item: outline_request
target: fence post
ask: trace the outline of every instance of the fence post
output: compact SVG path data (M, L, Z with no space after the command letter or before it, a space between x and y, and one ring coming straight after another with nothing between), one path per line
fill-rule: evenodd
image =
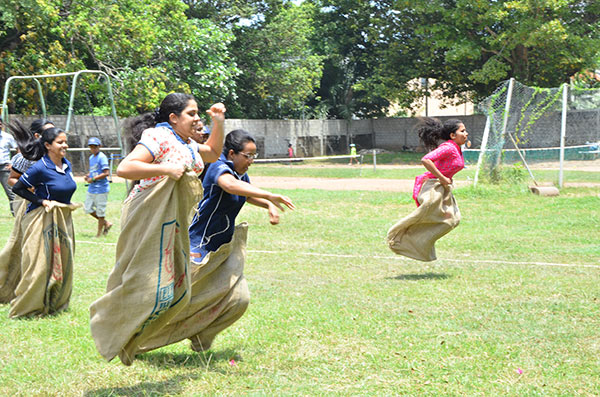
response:
M376 151L377 150L373 149L373 168L375 172L376 170Z
M559 175L559 179L558 183L560 188L564 187L563 186L563 168L564 158L565 140L566 130L567 112L568 90L568 86L565 82L563 85L563 94L562 101L563 99L562 108L561 128L560 143L560 160Z

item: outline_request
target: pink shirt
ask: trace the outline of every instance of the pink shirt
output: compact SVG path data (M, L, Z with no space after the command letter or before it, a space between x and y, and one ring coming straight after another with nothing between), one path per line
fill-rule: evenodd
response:
M448 178L452 178L456 173L464 168L464 158L460 147L453 140L449 140L442 143L434 150L425 155L422 159L427 159L431 160L442 174ZM428 171L423 174L416 177L413 192L413 198L419 207L419 205L417 198L422 186L427 179L437 179L431 172Z

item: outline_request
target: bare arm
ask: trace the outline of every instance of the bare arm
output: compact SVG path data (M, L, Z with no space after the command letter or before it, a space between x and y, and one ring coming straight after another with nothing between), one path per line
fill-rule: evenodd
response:
M295 209L294 205L288 197L272 193L254 186L252 184L236 179L233 175L226 173L217 178L217 184L228 193L253 198L264 199L273 204L281 210L284 210L282 204L291 209Z
M22 174L16 171L12 168L11 168L7 182L10 187L14 186Z
M247 202L256 206L264 208L268 210L269 216L269 220L272 225L275 225L279 223L279 213L277 208L274 204L269 201L265 199L252 197L248 197Z
M127 155L120 163L117 169L117 176L132 180L136 180L165 175L177 180L183 175L185 168L183 165L179 165L168 163L162 163L156 164L152 163L153 159L152 155L146 147L142 145L137 145L132 152Z
M222 103L218 103L211 106L211 107L207 112L210 116L212 120L211 134L205 144L199 144L199 151L204 162L209 163L213 163L217 161L222 152L224 137L224 124L226 108Z
M431 173L438 178L438 179L442 185L447 186L451 184L452 180L443 175L431 160L427 159L422 159L421 161L424 167Z
M84 177L85 181L88 183L92 183L92 182L106 178L109 176L109 169L105 169L102 173L97 175L93 177L89 177L89 174Z

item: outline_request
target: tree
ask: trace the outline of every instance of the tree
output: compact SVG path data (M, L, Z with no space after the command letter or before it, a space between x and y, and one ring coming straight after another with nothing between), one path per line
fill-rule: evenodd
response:
M238 25L234 30L236 37L232 50L241 72L237 79L239 100L230 107L232 114L237 117L260 118L278 118L301 117L306 110L305 104L313 95L322 74L321 57L313 53L309 40L313 32L312 18L313 10L309 4L296 5L289 2L276 13L264 16L264 21L258 19L251 25Z
M180 0L156 0L152 2L141 2L133 0L117 0L109 2L100 2L93 0L66 1L52 0L1 0L7 5L1 8L0 20L3 24L0 28L0 84L11 75L40 74L75 71L82 69L99 69L107 73L113 80L118 112L122 117L153 109L168 92L177 91L191 92L197 96L201 106L208 106L213 100L235 96L234 78L238 69L231 61L227 48L233 38L229 32L208 21L189 21L185 15L186 6ZM59 112L66 110L63 98L67 95L67 81L47 82L47 90L58 95L47 105ZM24 86L13 105L36 106L35 91ZM100 108L107 104L99 100L93 105Z
M469 92L476 99L489 95L501 81L513 77L527 85L543 87L558 86L578 72L594 66L600 43L600 3L594 0L504 0L494 1L472 0L434 0L420 1L394 0L393 9L397 11L384 31L387 36L402 35L408 25L414 26L414 32L410 33L407 40L407 52L417 56L418 69L422 77L436 78L437 84L432 88L442 90L447 97L462 96ZM394 67L396 57L391 50L384 61L386 73L384 80L388 82L404 80L405 72L401 67Z

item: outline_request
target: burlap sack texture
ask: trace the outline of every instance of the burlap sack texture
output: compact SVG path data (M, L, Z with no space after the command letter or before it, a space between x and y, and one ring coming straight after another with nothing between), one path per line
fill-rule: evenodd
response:
M21 205L16 215L15 225L8 241L0 255L0 296L3 303L10 302L9 318L40 316L57 313L68 308L73 282L73 267L75 244L72 217L72 212L82 204L65 204L52 201L50 208L40 207L26 214L26 202Z
M23 241L21 223L26 211L27 203L25 200L14 201L15 214L14 225L8 240L0 254L0 303L8 303L15 298L14 292L18 283L21 278L21 250Z
M436 179L429 179L423 185L417 197L420 206L410 214L393 225L388 231L386 240L391 250L400 255L422 261L432 261L436 259L435 242L456 227L460 221L460 212L453 195L451 187L446 188Z
M192 349L196 351L207 350L211 345L216 335L239 319L245 311L249 302L249 292L243 272L246 255L247 223L237 225L231 242L223 245L215 252L210 252L198 265L192 262L190 266L191 278L191 299L188 305L180 312L164 327L158 331L139 348L140 353L178 342L185 339L190 339Z
M202 186L195 173L187 172L177 181L170 178L165 178L152 187L141 192L123 206L121 220L121 231L116 250L116 264L108 278L106 294L91 304L90 311L90 327L97 349L104 358L110 362L117 354L125 365L130 365L142 346L188 305L191 297L191 278L188 272L189 250L189 237L188 233L190 208L202 197Z

